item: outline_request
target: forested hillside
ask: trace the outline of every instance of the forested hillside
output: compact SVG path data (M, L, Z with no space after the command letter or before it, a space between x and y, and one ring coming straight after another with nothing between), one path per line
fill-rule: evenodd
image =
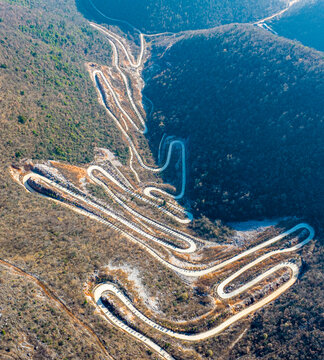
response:
M149 121L149 133L153 151L157 149L162 134L175 134L187 140L188 160L188 179L187 196L198 218L202 213L212 219L237 220L294 215L306 218L317 227L318 242L308 250L302 251L303 273L297 287L255 316L252 325L227 355L220 355L221 359L276 359L319 359L323 357L323 316L320 310L323 306L323 250L322 225L324 210L323 206L324 158L323 144L324 132L324 83L323 79L324 63L322 54L293 42L275 36L261 29L247 25L230 25L197 34L191 33L171 43L164 39L153 50L154 57L146 65L144 94L154 102L154 111Z
M175 134L188 140L189 160L189 174L188 193L197 216L202 213L209 217L233 220L292 215L317 217L323 213L323 168L324 154L322 144L324 133L324 111L323 107L324 89L323 75L324 65L322 54L286 40L278 38L263 30L247 25L230 25L196 35L190 34L182 38L166 51L162 58L155 57L154 66L148 61L145 73L146 85L144 92L154 103L155 110L149 124L154 149L163 133ZM155 51L160 54L165 50L157 47Z
M98 100L98 96L85 66L88 62L110 65L112 52L106 37L92 29L76 8L75 0L0 0L0 269L0 359L99 359L108 358L89 329L94 332L113 359L157 359L157 354L137 340L104 321L85 298L84 285L91 279L97 282L125 277L128 287L138 283L141 292L156 304L161 316L177 320L207 306L203 292L168 269L142 248L131 243L120 234L89 218L28 192L14 180L9 171L12 165L16 168L27 159L47 160L56 159L66 166L89 163L93 159L95 146L109 148L124 163L129 157L123 140ZM144 93L154 102L155 110L148 124L152 149L155 153L163 132L187 139L188 159L188 180L187 203L192 205L196 216L194 223L204 231L202 214L226 220L285 215L308 216L316 231L316 239L300 252L302 259L302 280L253 318L249 317L215 338L191 344L199 359L300 359L312 360L323 357L323 255L322 240L323 189L323 56L292 42L276 38L255 26L229 25L196 35L192 33L181 38L162 56L166 45L156 45L144 73L147 83ZM211 26L232 21L252 21L284 6L282 1L223 2L197 1L131 1L129 7L119 7L125 3L107 0L104 4L118 6L132 23L145 31L172 30ZM186 343L183 359L193 359ZM108 266L117 270L112 277L103 271ZM167 351L175 344L161 341ZM50 291L46 292L37 281L41 281ZM20 268L20 272L10 268L9 263ZM232 11L241 3L241 12ZM57 306L56 296L63 306Z
M42 9L36 0L28 6L10 6L0 2L1 7L0 19L0 70L1 106L0 120L1 132L1 153L10 159L18 160L23 157L30 157L42 159L53 158L70 161L87 162L93 157L94 146L106 146L114 142L122 154L124 147L116 141L117 134L111 125L104 120L106 114L97 102L96 94L85 67L85 62L94 61L105 63L110 63L110 48L103 38L95 36L88 24L72 13L55 15L59 10L54 11L55 5L49 1Z
M121 156L125 155L124 146L115 128L98 102L96 93L85 67L85 62L94 61L106 64L110 62L111 50L105 39L91 29L87 22L76 10L74 0L12 0L8 1L0 0L0 219L0 261L5 260L36 276L42 281L85 323L93 327L99 337L103 336L111 354L118 354L119 359L146 358L145 351L135 341L124 339L121 345L119 332L107 326L99 317L93 314L93 308L84 299L83 284L94 269L111 261L115 254L132 254L116 240L117 234L69 210L26 192L10 175L9 168L25 158L46 160L57 159L74 163L86 163L93 159L95 146L103 146L118 150ZM27 277L8 269L0 263L0 359L102 359L104 354L93 337L61 308L38 286Z
M125 21L146 33L154 33L168 31L175 32L192 29L209 28L222 24L226 24L234 22L252 22L258 20L284 8L287 1L279 0L253 0L249 1L245 0L241 1L237 0L181 0L177 1L171 0L163 0L159 1L143 0L132 1L128 0L79 0L80 9L89 17L103 21L107 21L96 9L108 17Z
M273 20L270 24L271 26L279 35L284 36L290 39L296 40L307 46L313 47L318 50L324 51L324 0L315 0L310 3L302 4L301 6L295 7L281 18Z

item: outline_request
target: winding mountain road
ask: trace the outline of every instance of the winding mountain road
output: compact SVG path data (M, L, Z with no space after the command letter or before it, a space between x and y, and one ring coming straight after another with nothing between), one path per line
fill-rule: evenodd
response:
M120 323L116 324L116 317L112 317L110 312L104 306L101 299L103 295L108 292L116 296L133 314L147 325L164 334L177 339L185 341L194 342L204 340L217 335L236 322L262 307L275 299L293 285L298 278L299 270L297 265L289 263L283 263L274 267L274 271L276 271L280 268L287 267L292 270L292 275L289 281L285 282L282 286L258 302L248 307L232 316L217 326L209 330L196 334L178 333L164 327L152 321L134 307L132 303L114 284L108 283L98 285L94 290L93 296L98 308L113 322L120 327ZM124 327L123 329L134 336L134 330ZM264 274L264 278L269 275L268 272Z
M134 122L121 105L119 101L116 93L102 71L96 69L92 74L96 87L97 88L103 104L110 117L111 117L126 139L140 166L146 170L158 173L162 172L167 169L170 164L171 157L174 147L178 146L181 150L181 162L182 166L181 187L180 193L177 195L173 195L157 187L148 187L144 190L144 194L152 198L157 198L151 194L153 190L155 191L171 197L177 200L182 198L184 196L186 184L186 161L185 146L183 141L178 139L170 142L165 163L162 167L153 167L145 164L137 149L128 133L124 128L122 124L112 112L106 103L105 96L102 89L97 83L98 77L102 78L111 93L116 104L119 109L136 129L138 129ZM133 167L132 158L130 159L130 167ZM115 47L113 52L117 52L117 48ZM142 133L146 133L145 129Z
M102 312L114 323L125 331L145 342L150 339L145 338L141 338L141 334L123 324L108 311L103 304L101 300L103 294L107 292L111 293L118 297L133 314L148 325L157 330L167 335L181 340L190 341L199 341L216 335L235 322L260 308L273 300L293 285L298 277L299 269L295 263L285 262L276 265L266 271L252 280L230 292L225 291L226 287L234 280L245 272L269 258L275 255L298 251L302 247L308 243L314 236L314 230L309 224L301 223L288 230L283 233L237 255L219 264L203 269L196 270L181 268L168 262L148 247L146 249L151 255L164 265L179 274L191 277L199 277L209 274L237 261L273 244L298 231L303 230L308 232L308 236L301 242L291 247L272 251L263 255L246 265L224 280L217 286L217 294L220 298L227 299L232 298L246 291L279 270L285 268L289 269L291 273L290 279L269 295L252 305L239 312L228 319L221 324L207 331L197 334L185 334L174 332L155 323L138 311L127 297L113 284L101 284L96 287L93 294L95 302ZM169 164L172 151L172 147L176 142L181 146L182 160L182 185L186 182L185 149L184 143L180 140L176 140L170 144L165 165L157 169L145 165L138 153L136 148L130 139L126 137L140 165L145 169L151 171L162 171L166 169ZM145 41L142 33L141 35L141 48L139 60L137 62L131 59L124 45L119 39L118 42L128 61L130 67L141 68L140 60L143 59ZM148 187L144 189L144 195L151 196L152 191L166 193L157 187ZM169 358L160 347L154 349L162 356L167 359ZM183 185L180 194L174 197L175 199L180 198L184 195L185 186ZM115 100L117 106L124 115L125 113L119 102ZM286 9L272 16L273 17L278 16L288 10ZM115 55L115 66L119 56ZM107 86L112 94L114 90L109 86ZM115 46L112 51L117 52L117 47ZM102 93L101 94L104 104L104 97ZM260 23L270 19L266 18ZM104 33L109 37L109 32ZM127 133L123 128L122 132ZM104 78L104 74L99 74ZM193 249L193 246L187 249ZM295 2L291 2L289 6ZM133 215L138 216L134 212Z
M118 207L118 211L88 194L74 191L38 173L31 172L23 177L22 183L29 192L36 192L30 182L39 182L82 205L81 207L50 198L79 213L103 224L117 231L129 240L137 244L161 264L179 275L193 279L211 274L253 254L257 257L215 286L215 294L221 299L231 299L245 292L282 269L288 269L291 277L271 293L235 314L213 328L199 333L180 333L162 326L151 320L137 309L130 300L115 284L107 283L97 285L92 292L93 301L100 312L108 321L154 350L164 359L173 360L172 356L146 336L133 329L118 318L104 305L103 296L108 293L113 294L142 322L161 333L176 339L189 342L205 340L218 334L231 325L272 301L292 286L298 278L299 268L296 263L285 261L275 265L253 279L229 292L225 291L235 279L273 256L296 252L314 238L314 230L309 224L301 223L286 231L221 262L216 262L206 265L194 265L186 260L175 262L150 245L154 243L166 250L170 254L196 254L197 250L211 245L210 243L194 237L169 225L148 216L128 204L126 198L133 197L159 210L179 224L188 224L192 219L192 214L171 202L167 204L176 211L177 215L157 204L161 199L153 194L159 193L177 200L184 196L186 185L186 149L184 140L163 137L159 149L159 159L162 143L168 145L165 162L162 166L148 166L143 160L132 138L133 131L144 135L147 131L146 123L133 97L130 73L135 72L139 77L146 53L145 35L140 33L140 51L137 59L130 53L124 39L99 25L91 23L91 26L106 35L113 51L113 65L121 79L127 95L128 107L124 107L118 93L103 71L96 69L91 72L91 77L97 89L102 103L111 119L113 120L131 149L130 166L140 183L140 179L133 165L133 157L142 169L156 173L162 172L170 166L172 154L177 147L181 152L181 189L177 195L171 194L156 186L146 186L141 194L137 193L127 180L125 185L113 174L95 163L87 168L87 175L91 181L100 186ZM305 238L293 246L274 250L258 255L259 251L270 247L289 237L299 234ZM116 115L108 104L108 93L118 110ZM260 24L286 11L291 5L286 9L255 24ZM137 119L133 119L128 111L131 107ZM179 246L177 242L184 243L185 247ZM125 57L121 65L121 56ZM112 188L105 182L112 183ZM297 0L289 4L295 4Z
M263 255L248 264L220 283L217 288L217 293L220 298L227 299L240 294L282 268L287 268L291 270L291 275L290 279L269 295L252 305L227 319L227 320L210 330L197 334L190 334L178 333L157 324L138 311L127 297L113 284L101 284L96 287L93 292L93 297L96 305L105 318L132 336L142 341L147 345L159 353L165 359L172 359L172 357L156 344L146 337L125 324L111 313L104 305L101 299L103 295L107 292L111 293L118 297L132 313L142 321L156 330L164 334L180 340L189 341L196 341L203 340L218 334L232 324L244 317L260 308L277 297L294 284L298 277L299 269L296 264L289 262L283 262L271 268L251 281L227 294L224 289L236 278L251 268L274 255L296 251L308 243L314 236L314 231L312 227L305 223L299 224L277 236L272 238L214 266L197 270L185 269L170 263L149 246L128 233L124 231L95 215L91 214L86 214L84 210L74 209L76 211L84 215L85 214L98 221L111 227L120 232L129 239L138 243L157 260L170 269L181 275L189 277L198 277L209 274L273 244L301 230L307 231L308 235L303 241L291 247L273 251ZM43 176L32 173L24 177L25 185L27 189L32 191L27 183L30 178L38 178L61 191L65 192L74 197L102 210L100 206L68 190ZM195 252L195 245L191 248L187 248L186 252ZM93 176L91 172L95 170L100 171L96 168L92 168L90 173L93 179L98 179ZM177 249L173 247L174 251L181 252L181 249ZM167 247L169 244L162 244Z
M287 7L280 11L260 20L259 20L253 24L258 25L266 22L280 16L287 12L292 6L300 2L302 0L293 0L289 2Z

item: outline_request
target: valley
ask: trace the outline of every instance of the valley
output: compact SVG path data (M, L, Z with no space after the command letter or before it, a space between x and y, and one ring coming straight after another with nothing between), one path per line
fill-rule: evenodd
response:
M15 19L25 19L22 25L13 24L5 16L3 48L6 52L0 62L8 64L18 51L16 30L30 47L31 63L31 70L21 71L18 66L2 67L4 98L16 103L7 118L11 131L3 129L4 158L1 164L1 249L1 314L0 357L6 359L144 359L187 360L257 358L271 354L273 359L289 358L311 359L321 354L320 318L322 279L321 275L322 233L320 148L323 131L320 73L324 65L321 54L277 37L265 28L269 21L286 12L296 2L261 2L252 14L228 14L225 6L214 24L202 17L204 28L221 25L211 29L191 31L202 26L194 17L186 22L184 17L170 29L167 18L160 23L144 17L141 32L123 18L107 24L108 17L94 0L78 2L78 7L97 9L101 21L86 13L87 20L79 18L80 14L71 2L58 4L65 10L55 16L62 21L59 29L71 29L65 39L47 19L47 13L54 13L58 5L52 0L43 5L41 0L17 8L11 3L0 8L0 14L15 14ZM235 231L228 222L266 218L278 219L254 231ZM54 63L51 82L41 72L40 62ZM24 74L29 87L16 93L16 79ZM309 354L303 351L305 328L310 333ZM34 112L23 116L29 102ZM43 102L32 93L32 88L44 98ZM231 24L236 19L250 24ZM22 317L24 325L18 326L16 320ZM189 18L195 10L187 7ZM40 20L31 20L37 12Z
M47 165L27 164L16 173L14 168L15 177L30 192L40 194L112 229L130 241L135 243L164 266L182 276L193 278L199 278L218 272L218 276L222 276L220 270L229 266L235 266L241 259L250 258L254 259L217 285L217 294L220 299L231 299L243 294L256 285L263 282L273 274L289 269L289 280L251 306L236 305L240 310L232 316L227 315L219 325L211 329L195 334L189 334L178 332L155 323L140 312L115 284L103 283L87 289L88 297L108 320L118 327L159 353L162 358L173 359L165 350L146 336L130 327L108 310L103 301L103 295L109 293L115 296L137 317L143 322L168 337L172 337L184 341L199 341L215 336L234 323L273 300L295 283L299 273L299 268L295 263L285 261L272 267L252 280L230 292L223 291L232 281L249 270L276 256L296 251L313 239L315 230L307 224L299 224L272 238L234 256L215 264L209 264L202 260L203 268L188 257L186 262L179 258L176 266L173 260L167 260L170 256L177 258L178 254L193 254L198 251L203 254L204 248L217 247L205 240L194 237L184 226L192 220L192 215L175 203L173 199L183 198L187 177L186 174L186 158L184 141L170 139L165 157L165 165L158 167L146 165L137 146L136 134L145 134L147 130L144 118L144 109L135 101L142 96L135 84L140 80L139 75L145 56L147 56L145 36L141 33L141 47L138 61L129 53L123 39L100 26L91 23L92 26L105 34L113 49L114 59L113 68L103 69L94 64L88 67L93 82L97 89L99 98L111 119L116 123L134 156L130 158L129 168L133 174L133 179L119 171L111 160L106 160L105 167L99 166L100 162L92 164L86 171L79 169L85 175L80 182L71 181L68 168L64 175L58 170L64 166L51 162ZM160 188L158 183L149 182L150 186L145 187L145 181L138 179L145 177L144 172L158 173L164 171L170 164L172 150L176 151L176 146L180 146L180 156L182 165L180 169L181 187L180 195L174 195ZM293 234L300 233L308 232L308 236L293 246L286 248L281 248L262 254L262 250L268 248ZM133 197L155 208L180 225L173 227L161 219L152 219L149 215L149 210L132 201ZM91 181L103 188L106 194L113 200L112 204L88 194L84 187L85 182ZM165 249L169 254L165 258Z

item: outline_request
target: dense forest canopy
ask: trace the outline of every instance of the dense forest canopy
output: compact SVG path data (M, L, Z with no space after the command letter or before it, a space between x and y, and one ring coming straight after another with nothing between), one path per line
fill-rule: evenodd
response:
M229 25L197 35L189 34L170 47L160 59L156 55L154 64L148 61L145 72L146 84L144 92L154 103L155 110L149 124L154 149L163 133L175 134L188 140L189 164L188 194L192 201L196 214L202 213L211 218L220 218L226 220L237 220L285 215L311 215L316 217L324 211L322 202L324 173L321 165L324 161L323 143L324 129L324 111L323 107L324 89L323 75L324 63L322 54L287 40L278 38L263 30L249 25ZM157 47L155 51L159 54L166 49Z
M108 17L125 21L131 24L143 32L152 33L168 31L175 32L194 29L209 28L219 25L235 22L252 22L278 11L286 6L286 1L280 0L197 0L162 0L158 1L144 0L80 0L78 3L82 5L82 10L85 11L87 16L96 18L100 20L105 20L96 9Z
M73 7L66 4L65 16L56 15L57 8L65 6L59 2L46 2L44 11L35 0L25 7L11 6L0 3L0 72L1 104L0 123L1 127L0 146L2 158L18 161L24 157L44 159L50 158L69 161L88 162L93 158L95 145L109 146L118 138L118 134L111 124L105 120L105 112L97 102L95 90L84 66L85 62L94 61L105 63L110 63L111 49L106 40L94 34L86 21L76 17L72 22ZM121 155L124 147L121 143L118 147Z
M299 7L293 8L284 16L278 19L274 19L271 23L271 27L280 35L295 40L299 41L305 45L316 48L317 50L324 51L324 0L315 0L315 3L305 4Z

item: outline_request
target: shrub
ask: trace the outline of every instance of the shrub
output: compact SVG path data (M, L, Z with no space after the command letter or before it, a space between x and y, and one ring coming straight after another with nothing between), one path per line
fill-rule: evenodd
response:
M25 124L27 122L27 118L25 116L21 115L19 115L18 118L18 122L21 124Z

